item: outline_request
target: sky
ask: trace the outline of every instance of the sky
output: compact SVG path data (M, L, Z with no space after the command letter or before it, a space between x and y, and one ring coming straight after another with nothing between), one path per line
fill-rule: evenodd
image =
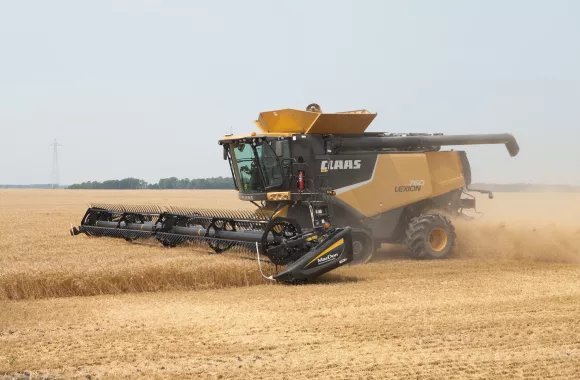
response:
M513 133L521 146L520 154L512 159L503 146L466 146L475 182L569 184L580 184L580 1L547 0L461 1L361 1L322 0L296 1L128 1L58 1L0 0L0 184L50 183L53 139L59 141L60 184L135 177L151 182L170 176L194 178L231 175L217 140L227 132L248 133L256 130L253 122L261 111L289 108L302 109L316 101L326 113L365 108L379 114L368 131L407 132L439 132L447 134Z

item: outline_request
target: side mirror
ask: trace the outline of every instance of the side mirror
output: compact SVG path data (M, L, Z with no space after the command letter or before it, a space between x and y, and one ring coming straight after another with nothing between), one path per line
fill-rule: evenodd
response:
M282 140L277 140L276 142L275 140L275 145L274 147L275 153L277 157L283 157L284 155L284 141Z
M226 160L228 159L228 147L227 145L223 145L223 159Z

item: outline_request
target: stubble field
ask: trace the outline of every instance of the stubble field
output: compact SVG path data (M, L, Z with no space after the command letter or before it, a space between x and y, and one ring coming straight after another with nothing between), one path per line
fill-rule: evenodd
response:
M356 378L507 378L578 379L580 365L580 194L497 194L494 200L478 197L482 220L456 224L459 237L456 258L440 261L408 261L400 247L384 247L368 265L344 267L315 284L303 286L271 285L262 280L255 262L192 251L186 248L166 249L128 244L119 240L68 236L69 223L79 223L88 202L180 205L213 208L252 208L251 204L239 202L231 191L86 191L0 190L0 213L3 222L0 231L0 376L30 376L34 378L258 378L302 379L307 378L349 379Z

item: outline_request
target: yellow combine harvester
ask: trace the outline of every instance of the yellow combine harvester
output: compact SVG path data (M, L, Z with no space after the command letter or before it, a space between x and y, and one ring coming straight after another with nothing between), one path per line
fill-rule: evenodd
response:
M131 241L142 238L155 239L166 247L181 244L204 244L219 253L229 250L256 250L275 264L286 267L274 279L287 282L306 281L352 261L359 263L367 262L381 243L405 244L414 258L444 258L452 252L455 242L454 228L448 216L459 215L464 209L475 208L475 199L461 197L471 180L469 161L464 151L441 151L441 147L478 144L505 144L510 155L517 156L519 148L514 136L507 134L483 135L444 135L440 134L364 132L377 115L364 110L336 113L323 113L318 105L312 104L305 110L285 109L260 113L255 123L260 131L240 136L227 135L218 142L223 148L223 158L229 162L234 184L241 200L253 202L257 207L256 211L227 211L154 206L92 205L87 211L80 226L71 230L72 234L121 237Z

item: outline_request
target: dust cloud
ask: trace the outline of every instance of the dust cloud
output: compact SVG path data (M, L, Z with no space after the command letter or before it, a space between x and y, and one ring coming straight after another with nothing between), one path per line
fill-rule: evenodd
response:
M580 227L575 227L540 223L534 226L530 223L504 222L461 221L455 222L457 235L456 257L463 258L485 258L497 260L521 260L566 263L580 263Z
M487 258L495 260L523 260L545 262L580 263L580 218L578 218L580 194L576 193L497 193L494 199L489 199L485 196L477 196L477 206L481 214L471 214L475 219L468 221L455 220L457 243L456 256L462 258Z

